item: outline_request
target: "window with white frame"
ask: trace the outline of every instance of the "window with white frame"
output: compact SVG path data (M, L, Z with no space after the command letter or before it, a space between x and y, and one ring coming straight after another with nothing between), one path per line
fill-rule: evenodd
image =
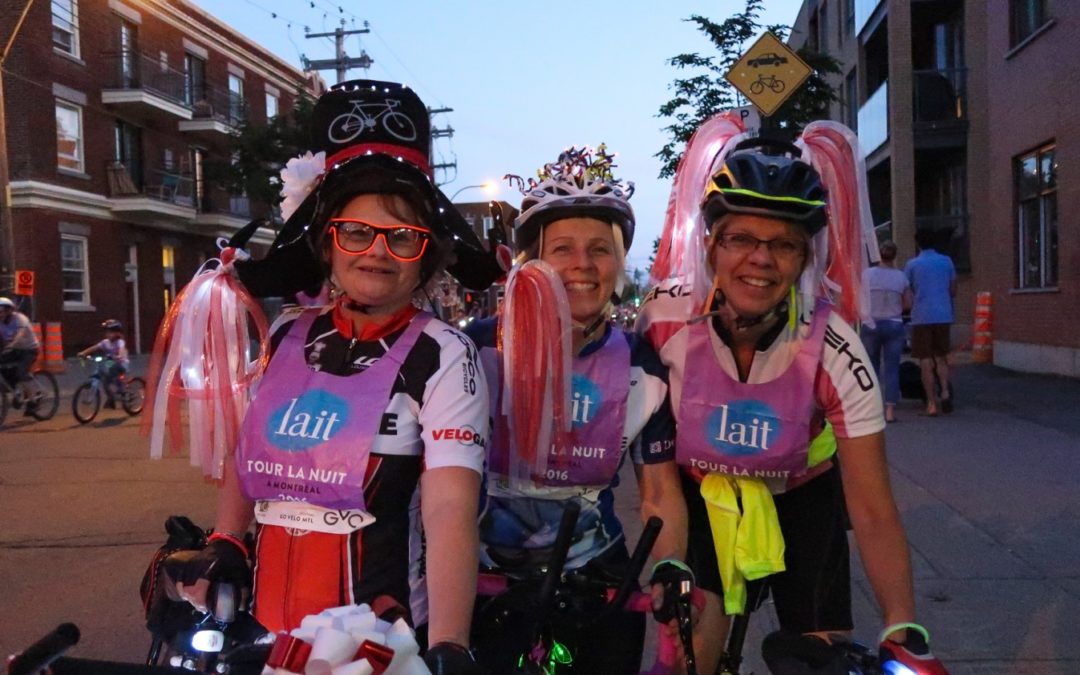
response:
M236 74L230 73L228 77L228 85L230 102L229 111L230 123L237 124L243 120L244 114L244 82L242 78Z
M57 151L57 161L60 168L80 172L84 172L83 132L82 108L77 105L57 100L56 105Z
M52 14L52 33L53 45L56 50L78 57L80 56L78 25L78 5L77 0L52 0L51 6Z
M88 262L88 237L68 234L61 234L61 256L62 290L63 301L65 306L85 306L90 304Z
M167 244L162 245L162 267L164 287L163 294L164 307L167 311L176 296L175 271L175 246Z
M277 95L270 92L266 92L266 118L268 122L279 115L279 99Z
M1015 166L1017 211L1018 273L1018 288L1056 288L1058 280L1057 185L1056 179L1057 167L1054 145L1050 144L1017 158Z

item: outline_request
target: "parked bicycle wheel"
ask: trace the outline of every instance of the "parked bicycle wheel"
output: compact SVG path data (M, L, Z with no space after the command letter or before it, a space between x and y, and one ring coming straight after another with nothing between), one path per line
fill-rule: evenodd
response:
M41 371L33 374L42 396L38 400L37 406L30 412L34 418L40 421L48 420L55 416L59 406L60 400L58 385L56 378L51 372Z
M75 418L81 423L86 424L93 420L99 412L102 403L100 388L90 381L81 385L75 392L72 399L72 411Z
M123 409L130 415L134 416L142 412L145 402L145 382L142 378L136 377L125 380L125 390L121 401Z

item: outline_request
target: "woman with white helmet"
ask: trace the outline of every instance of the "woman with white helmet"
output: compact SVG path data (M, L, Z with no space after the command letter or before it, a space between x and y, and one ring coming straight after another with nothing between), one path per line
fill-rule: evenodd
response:
M633 240L635 220L629 201L633 186L613 178L611 159L602 145L597 150L569 148L540 171L538 181L512 177L525 195L513 229L517 256L498 319L476 322L466 331L477 342L491 392L493 431L487 446L487 472L480 526L482 563L511 577L524 576L546 565L565 504L575 501L581 508L565 569L604 580L618 575L628 556L622 525L615 512L613 488L619 483L619 469L629 456L640 487L642 520L657 514L665 523L653 551L662 568L683 566L686 515L674 462L674 431L667 396L666 370L646 342L614 326L608 319L623 283L625 255ZM644 634L644 615L619 613L592 625L599 608L558 609L556 638L573 653L574 672L637 673L640 665ZM502 616L496 630L485 619L483 605L473 630L480 660L494 672L509 672L531 636L517 615Z

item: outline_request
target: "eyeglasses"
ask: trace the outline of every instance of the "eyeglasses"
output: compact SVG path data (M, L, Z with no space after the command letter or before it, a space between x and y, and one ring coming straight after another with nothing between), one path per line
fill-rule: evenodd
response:
M359 255L367 253L373 248L376 240L381 237L388 252L392 257L402 262L414 262L422 257L430 239L430 231L425 228L406 224L378 225L356 219L330 218L330 227L332 231L335 247L340 251L349 255Z
M790 261L798 259L806 254L806 245L802 240L781 237L768 240L760 239L746 233L737 232L733 233L724 233L717 236L719 245L738 255L748 255L756 250L761 245L765 245L769 252L778 260Z

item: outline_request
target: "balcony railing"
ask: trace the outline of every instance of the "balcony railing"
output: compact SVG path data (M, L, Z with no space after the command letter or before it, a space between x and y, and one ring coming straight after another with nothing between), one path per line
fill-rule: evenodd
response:
M913 72L914 122L933 126L966 120L966 68L953 68L934 70L917 70Z
M200 190L200 196L199 211L202 213L224 215L244 219L250 219L252 212L250 201L247 196L234 194L223 188L205 185L204 189Z
M142 90L183 105L185 89L185 74L162 63L159 59L130 50L115 52L107 52L103 54L107 67L106 89L131 90Z
M148 168L144 170L140 180L136 179L125 165L118 161L111 161L106 168L109 196L115 198L147 197L157 201L187 208L195 208L194 184L190 176L171 170L160 168Z
M950 256L957 271L966 273L971 271L970 248L969 218L967 214L949 215L916 216L916 230L931 230L938 235L939 251Z
M193 91L189 88L184 89L184 103L192 108L194 120L211 120L218 121L231 126L236 126L245 118L247 113L246 104L242 96L224 89L207 86L200 91Z

